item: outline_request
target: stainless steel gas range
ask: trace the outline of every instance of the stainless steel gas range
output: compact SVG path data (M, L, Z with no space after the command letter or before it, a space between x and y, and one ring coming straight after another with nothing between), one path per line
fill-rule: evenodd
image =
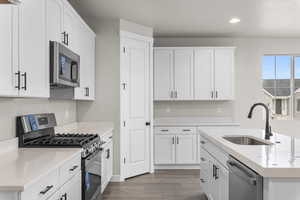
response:
M17 136L19 139L19 147L26 148L82 148L82 161L81 165L82 169L82 200L99 200L101 195L101 160L102 146L103 142L101 142L100 138L97 134L79 133L76 134L72 133L65 133L55 134L55 126L57 125L55 115L51 113L44 114L36 114L30 115L18 116L16 120L17 130Z

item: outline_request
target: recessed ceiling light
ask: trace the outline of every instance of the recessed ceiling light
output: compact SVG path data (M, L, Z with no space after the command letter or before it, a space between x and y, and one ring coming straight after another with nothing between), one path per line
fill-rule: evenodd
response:
M239 23L241 20L238 18L231 18L229 22L229 23L234 24Z

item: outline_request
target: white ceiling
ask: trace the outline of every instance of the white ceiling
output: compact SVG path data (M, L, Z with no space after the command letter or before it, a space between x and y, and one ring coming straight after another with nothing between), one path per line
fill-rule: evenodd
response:
M277 37L300 37L300 0L69 0L84 18L93 18L97 19L108 18L116 19L120 18L144 25L154 27L155 36L254 36ZM238 17L242 21L238 24L229 24L228 22L231 17Z

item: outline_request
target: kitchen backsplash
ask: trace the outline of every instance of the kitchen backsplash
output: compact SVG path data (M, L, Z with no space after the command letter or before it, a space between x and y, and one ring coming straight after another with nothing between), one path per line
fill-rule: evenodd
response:
M233 114L233 103L228 101L223 102L195 101L183 101L178 102L174 101L170 101L162 102L164 101L160 102L155 102L154 105L154 118L173 117L219 117L232 118Z
M62 101L43 99L34 99L0 98L0 141L13 138L16 136L15 129L15 119L17 115L29 114L34 113L41 113L54 112L56 115L57 121L59 125L70 123L76 121L76 101Z

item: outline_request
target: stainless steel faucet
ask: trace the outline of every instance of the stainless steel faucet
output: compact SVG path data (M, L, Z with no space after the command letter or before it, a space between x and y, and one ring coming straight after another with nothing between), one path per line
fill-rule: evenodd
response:
M253 105L250 109L248 116L249 119L252 118L252 114L255 107L257 106L261 106L265 108L266 114L266 118L265 133L265 138L266 140L270 140L270 137L273 136L271 129L271 126L269 124L269 108L263 103L257 103Z

